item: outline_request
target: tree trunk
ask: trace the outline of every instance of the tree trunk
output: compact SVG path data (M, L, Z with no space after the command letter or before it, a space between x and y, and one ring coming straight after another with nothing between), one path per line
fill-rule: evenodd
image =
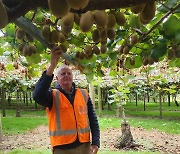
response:
M160 119L162 119L162 94L163 93L159 92L159 96L160 108Z
M146 111L146 101L145 103L146 99L145 92L144 93L144 101L143 99L144 103L144 111Z
M20 110L20 106L19 102L20 104L19 97L19 92L17 90L16 99L17 103L16 112L16 117L21 117Z
M98 105L99 115L101 118L102 114L102 106L101 93L101 89L99 85L98 86Z
M4 88L1 88L1 99L2 111L3 117L6 117L5 106L5 92Z
M137 106L138 98L137 92L135 95L136 102L136 106Z
M32 104L33 103L32 100L32 95L31 91L29 91L29 95L30 103Z
M89 83L89 91L91 99L93 103L94 109L95 107L95 98L94 89L94 85L91 83Z
M26 105L27 107L28 105L28 92L26 91L25 93Z
M170 106L170 93L168 91L168 106Z
M3 138L2 130L2 126L1 117L1 113L0 116L0 153L2 149L2 136Z

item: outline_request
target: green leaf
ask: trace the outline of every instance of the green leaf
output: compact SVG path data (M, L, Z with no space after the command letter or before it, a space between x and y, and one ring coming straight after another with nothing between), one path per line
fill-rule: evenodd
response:
M167 50L167 43L166 45L167 41L164 39L161 40L157 43L156 44L151 50L151 52L150 56L155 59L159 58L165 55Z
M133 65L130 64L130 57L127 57L125 62L125 66L130 69L134 68L138 68L142 66L142 57L140 56L134 56L135 64Z
M180 41L178 36L180 32L180 25L179 23L180 19L178 19L175 15L171 15L169 19L163 24L164 31L164 35L167 39L171 40L172 39L179 39L176 41Z
M6 67L6 69L10 71L14 70L14 68L12 64L7 64Z
M15 37L15 24L9 24L5 27L6 33L6 35L13 37Z
M129 24L131 28L135 28L140 29L140 21L138 16L133 14L132 15L131 13L130 18Z

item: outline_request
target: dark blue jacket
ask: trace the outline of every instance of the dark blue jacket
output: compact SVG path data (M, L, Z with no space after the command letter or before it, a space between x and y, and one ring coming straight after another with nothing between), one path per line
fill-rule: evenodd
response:
M52 77L46 75L46 71L45 73L44 71L41 77L37 83L35 87L35 89L33 95L34 100L39 104L50 109L52 108L52 91L50 88L51 83L53 79L53 76L50 76ZM99 126L96 114L91 100L89 96L88 104L87 102L88 110L88 114L92 136L92 144L95 145L100 146L100 133ZM69 94L64 91L57 82L56 87L56 89L59 89L67 98L71 103L73 105L76 88L74 82L72 88L72 94ZM64 145L59 146L56 148L67 149L74 148L80 145L81 144L78 139L74 142L75 143Z

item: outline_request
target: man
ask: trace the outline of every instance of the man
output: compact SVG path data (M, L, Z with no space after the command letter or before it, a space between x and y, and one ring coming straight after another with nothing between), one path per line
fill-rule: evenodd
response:
M73 81L73 75L71 69L67 65L63 65L57 69L57 74L56 78L57 80L56 89L49 89L54 76L53 73L58 63L60 57L62 53L61 49L58 47L54 47L51 52L51 60L49 68L45 71L44 71L35 88L33 96L35 101L41 105L46 107L47 114L49 123L49 132L52 148L53 146L53 154L96 154L100 145L100 134L98 122L91 100L87 92L87 90L75 88L75 84ZM92 143L90 146L90 131L92 135Z

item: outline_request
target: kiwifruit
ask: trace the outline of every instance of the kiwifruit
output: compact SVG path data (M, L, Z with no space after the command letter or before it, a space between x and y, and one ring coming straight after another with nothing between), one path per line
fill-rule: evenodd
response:
M76 10L82 9L86 7L89 1L90 0L67 0L71 8L75 9Z
M136 34L132 34L130 38L131 45L135 45L138 41L138 36Z
M57 30L53 30L51 33L51 41L54 43L58 43L59 41L59 32Z
M19 67L17 62L13 62L13 67L16 69L20 68Z
M141 13L144 9L146 5L146 3L140 3L142 4L138 4L134 6L130 7L131 12L133 12L135 14Z
M0 29L4 28L8 23L8 17L6 9L2 1L3 0L0 0Z
M16 32L16 38L21 39L21 40L24 39L25 35L25 31L19 28L18 28Z
M67 15L70 10L70 6L68 2L66 1L68 0L48 0L49 9L51 10L52 14L58 18L63 17L63 16Z
M68 27L64 25L61 25L61 29L64 34L68 34L71 33L73 27L72 26Z
M106 27L106 26L108 22L108 16L105 10L95 10L94 13L94 17L95 23L96 23L98 27Z
M64 53L67 51L67 48L65 44L61 43L59 47L61 48Z
M107 38L107 29L105 28L100 32L100 36L101 40L103 40Z
M51 34L50 27L49 25L44 25L42 30L42 34L44 38L49 39Z
M135 60L132 56L130 59L130 63L132 66L135 65Z
M21 43L18 45L18 49L21 53L22 52L25 45L25 43Z
M82 14L81 18L80 19L80 29L84 32L86 32L90 31L94 22L94 16L92 12L90 11L85 12L87 13Z
M145 20L142 18L142 14L140 12L139 17L139 19L140 23L144 24L144 25L149 23L151 20Z
M96 28L92 33L92 38L93 42L95 42L96 43L100 41L100 34L98 30Z
M74 13L69 12L66 16L62 17L61 21L62 25L66 26L67 27L72 27L72 26L74 22Z
M85 58L85 53L84 52L80 52L80 56L79 57L81 60Z
M107 38L103 39L100 40L101 44L107 44Z
M118 49L118 53L121 54L123 53L124 46L120 46Z
M126 46L123 48L123 54L128 54L129 52L129 48L130 47Z
M116 34L114 29L113 28L109 28L108 30L107 28L107 37L111 40L113 40L114 39Z
M147 1L146 4L145 8L143 10L140 14L140 18L141 20L139 21L144 21L148 22L149 20L149 22L154 18L156 9L156 4L154 0L150 1Z
M116 18L114 14L110 14L109 13L108 18L107 28L113 28L116 24Z
M175 49L175 54L176 58L180 58L180 47L178 45Z
M80 18L79 14L76 14L75 12L74 17L74 21L78 26L80 23Z
M88 59L91 59L93 56L93 51L90 55L86 55L87 60Z
M28 56L29 54L29 46L27 45L25 45L23 49L23 52L24 56Z
M148 63L149 65L153 65L154 63L154 59L152 57L148 57Z
M85 55L89 55L92 54L92 47L88 45L86 46L84 51Z
M100 50L99 49L95 44L92 49L93 50L93 54L94 52L97 56L98 55L100 54Z
M170 60L174 58L175 56L175 50L172 48L168 50L168 59Z
M61 31L59 34L59 41L60 43L64 43L66 40L66 39L63 33Z
M36 54L37 53L37 49L35 45L31 44L29 47L29 52L30 50L31 54Z
M34 39L30 34L26 32L26 37L29 42L33 42L34 40Z
M124 26L126 22L126 17L125 19L124 13L120 12L117 12L116 14L115 12L116 22L119 26Z
M80 52L78 50L76 53L76 58L79 59L80 57Z
M143 64L144 66L148 65L149 62L147 57L146 56L143 60Z
M101 44L100 50L102 54L106 53L107 49L107 48L106 44Z

